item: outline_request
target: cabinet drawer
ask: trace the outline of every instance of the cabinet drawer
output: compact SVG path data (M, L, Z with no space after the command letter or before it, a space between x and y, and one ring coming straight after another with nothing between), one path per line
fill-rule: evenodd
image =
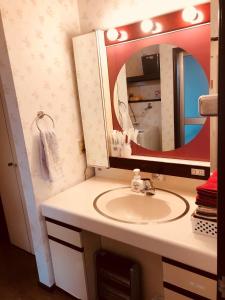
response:
M88 299L87 293L87 289L85 273L84 253L76 251L70 248L51 240L49 240L50 247L53 267L55 279L56 286L57 286L79 299L86 300Z
M185 269L179 267L165 262L163 262L163 281L171 284L191 292L209 299L216 299L217 287L217 281L215 280Z
M169 289L165 288L164 289L164 299L167 300L190 300L191 298L185 296L175 292Z
M47 231L49 236L51 236L60 240L68 243L77 247L82 248L82 246L81 233L72 229L59 225L48 220L46 220Z

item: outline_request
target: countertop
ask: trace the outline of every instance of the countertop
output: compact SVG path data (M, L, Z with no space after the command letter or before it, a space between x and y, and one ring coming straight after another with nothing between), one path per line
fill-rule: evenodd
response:
M42 214L47 217L66 223L94 233L120 241L175 260L203 270L211 273L216 274L217 254L217 246L216 239L198 234L192 232L191 215L196 207L194 193L184 192L178 189L171 191L179 194L187 200L190 205L190 209L187 215L180 219L172 222L158 224L154 223L142 224L131 224L114 221L103 216L96 211L93 206L93 201L100 193L113 188L130 185L127 181L119 181L98 177L94 177L60 193L43 202L42 207Z

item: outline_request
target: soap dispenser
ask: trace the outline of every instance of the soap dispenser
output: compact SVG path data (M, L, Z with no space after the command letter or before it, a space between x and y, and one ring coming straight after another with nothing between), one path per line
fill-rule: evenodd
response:
M140 169L134 169L133 172L134 175L132 180L131 183L131 190L135 192L140 192L143 188L143 180L141 178L140 173Z

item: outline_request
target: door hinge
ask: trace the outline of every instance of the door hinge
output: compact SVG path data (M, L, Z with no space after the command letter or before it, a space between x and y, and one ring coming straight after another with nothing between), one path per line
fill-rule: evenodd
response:
M221 294L221 297L224 298L225 298L225 276L222 276L222 279L219 279L218 282L218 289Z

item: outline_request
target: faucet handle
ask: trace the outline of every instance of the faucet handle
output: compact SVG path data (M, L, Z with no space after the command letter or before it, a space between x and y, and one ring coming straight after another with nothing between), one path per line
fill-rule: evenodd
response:
M147 194L152 195L156 194L155 193L155 188L153 182L150 178L142 178L143 184L143 190L141 190Z

